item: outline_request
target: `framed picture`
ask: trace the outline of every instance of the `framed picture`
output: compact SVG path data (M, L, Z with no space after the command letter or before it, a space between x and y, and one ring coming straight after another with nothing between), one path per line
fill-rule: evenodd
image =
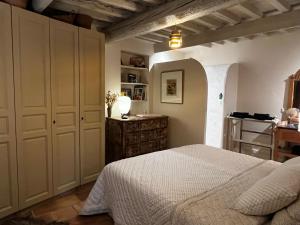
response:
M127 81L130 83L137 83L137 75L135 74L128 74L127 77Z
M134 89L134 100L145 100L145 91L143 86L135 86Z
M161 101L162 103L166 103L183 104L183 87L184 71L182 70L178 70L176 71L170 71L162 72L161 75Z
M124 95L125 96L131 97L129 98L132 99L132 89L130 88L122 88L121 91Z

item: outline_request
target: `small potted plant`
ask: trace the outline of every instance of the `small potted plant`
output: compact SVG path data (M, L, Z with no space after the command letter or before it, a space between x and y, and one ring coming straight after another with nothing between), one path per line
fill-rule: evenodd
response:
M114 104L117 100L118 94L114 93L113 93L110 91L108 91L105 98L105 102L107 105L107 115L109 119L111 117L112 109L112 108Z

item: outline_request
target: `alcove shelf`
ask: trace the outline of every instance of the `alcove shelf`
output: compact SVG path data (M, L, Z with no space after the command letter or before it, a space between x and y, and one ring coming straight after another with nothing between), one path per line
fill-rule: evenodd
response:
M132 115L144 113L149 113L149 96L148 98L150 77L149 68L149 56L135 53L131 52L122 51L121 54L121 66L120 64L121 72L120 79L121 93L131 98L132 104L130 112Z

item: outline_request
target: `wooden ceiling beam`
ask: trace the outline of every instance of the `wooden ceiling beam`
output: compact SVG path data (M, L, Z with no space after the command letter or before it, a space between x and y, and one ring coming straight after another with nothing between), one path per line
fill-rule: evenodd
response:
M134 2L126 0L94 0L96 1L103 4L112 6L117 8L121 8L130 11L135 12L139 12L143 10L144 8L144 7Z
M168 32L164 32L161 30L162 31L158 31L150 33L150 34L160 37L164 38L169 39L169 33Z
M238 16L234 14L229 11L224 9L225 10L220 10L214 13L213 14L213 15L222 20L230 24L230 25L234 25L239 23L241 22L241 18Z
M203 32L207 30L208 29L192 21L190 21L180 24L177 25L177 26L183 29L188 30L194 33L199 33Z
M106 6L94 1L90 1L74 0L56 0L55 3L57 4L62 3L70 5L81 8L86 10L93 11L96 13L103 14L109 16L122 18L130 16L130 15L128 12L128 11L117 9L115 9L111 7Z
M139 36L137 37L143 39L157 43L163 43L161 42L165 41L165 39L161 39L152 35L148 34L146 35Z
M243 3L239 5L238 6L239 10L250 17L252 19L257 19L262 17L263 15L255 6L250 4L249 2L244 2L246 3Z
M120 22L112 26L107 29L107 37L109 42L113 41L117 41L135 36L139 36L141 35L159 30L186 22L192 20L208 15L216 11L237 5L246 1L247 0L178 0L174 1L171 1L148 10L148 11L141 13L129 19ZM112 0L108 2L113 2Z
M193 21L199 24L203 25L209 28L214 30L219 28L224 25L220 22L212 18L206 17L201 17L203 18L199 18Z
M300 10L296 10L282 14L266 17L251 21L249 21L233 26L227 26L215 31L211 30L206 32L202 34L198 34L192 35L183 39L183 47L189 47L214 42L235 38L254 35L257 34L271 32L284 29L296 27L300 27ZM166 44L162 43L155 45L155 52L167 51L170 49Z
M115 17L111 17L98 12L90 9L80 7L76 5L65 3L67 2L57 2L55 1L49 6L55 9L57 9L68 12L78 13L91 16L93 18L101 21L110 22L116 22L116 18Z
M291 6L287 0L267 0L270 4L280 12L282 13L285 12L289 11L291 8Z
M32 7L34 10L35 11L39 12L43 12L50 4L53 0L32 0Z
M156 5L161 4L162 1L160 0L140 0L143 2L148 3L146 4Z

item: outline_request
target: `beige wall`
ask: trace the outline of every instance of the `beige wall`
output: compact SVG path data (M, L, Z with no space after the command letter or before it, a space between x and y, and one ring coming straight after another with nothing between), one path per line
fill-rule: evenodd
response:
M184 60L174 62L155 64L152 69L153 79L153 88L152 93L153 97L152 108L153 113L158 113L170 116L169 117L169 147L175 147L190 144L203 143L204 141L206 112L207 90L207 85L206 76L203 68L200 63L192 59ZM161 103L160 98L160 80L161 72L172 70L184 70L184 99L183 104L173 104Z
M111 43L113 44L106 44L105 57L105 88L106 92L109 90L120 93L121 86L120 81L121 83L121 70L120 66L121 56L121 51L126 51L144 55L149 55L149 56L153 54L153 45L143 41L136 39L127 39L127 40ZM120 114L117 105L114 105L112 112L112 116L119 116Z

